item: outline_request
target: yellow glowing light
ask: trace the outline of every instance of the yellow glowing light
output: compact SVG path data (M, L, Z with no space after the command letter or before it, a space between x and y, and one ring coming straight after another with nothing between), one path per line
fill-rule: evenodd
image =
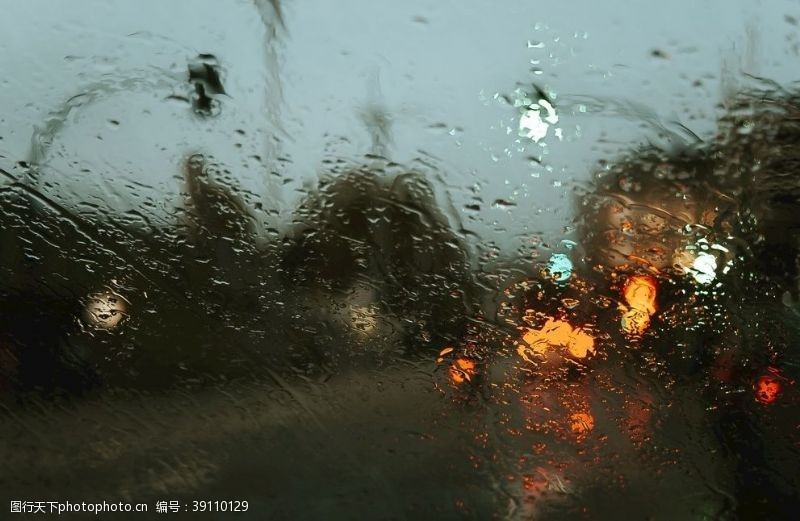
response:
M528 362L535 362L535 358L540 358L552 350L565 348L570 355L577 358L584 358L595 352L594 339L590 334L580 328L574 328L568 323L564 321L550 318L541 329L527 329L522 337L523 343L518 344L517 353Z
M460 358L455 359L449 369L449 374L450 378L453 383L460 384L466 381L471 381L474 377L476 373L476 367L475 362L469 359L460 357Z
M594 353L594 338L589 334L577 327L570 336L570 339L567 348L571 355L577 358L585 358L590 354Z
M634 275L627 280L623 288L623 297L626 304L621 306L623 313L621 324L623 331L629 334L639 335L645 332L650 324L650 318L656 311L657 283L653 277L646 275Z
M625 333L637 335L643 334L648 328L650 324L650 315L645 311L636 308L632 308L624 312L621 321L621 327Z
M107 289L102 291L91 294L87 300L84 307L83 317L87 324L97 329L114 330L128 313L128 303L125 298L113 291Z
M642 309L652 315L656 310L657 283L653 277L646 275L635 275L628 279L623 290L623 296L628 305L632 308Z

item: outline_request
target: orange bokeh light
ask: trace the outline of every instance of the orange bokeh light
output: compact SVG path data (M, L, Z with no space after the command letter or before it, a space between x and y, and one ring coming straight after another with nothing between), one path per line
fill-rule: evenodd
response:
M632 308L636 308L646 311L652 315L656 310L657 283L653 277L648 275L635 275L628 278L623 289L623 296L627 304Z
M623 288L623 297L625 304L621 306L623 313L621 324L623 331L629 334L639 335L648 329L650 322L650 317L656 312L657 282L651 275L634 275L627 279Z
M566 321L549 318L541 329L527 329L522 338L523 342L518 345L517 352L525 360L529 362L536 362L535 358L543 356L553 349L565 348L570 355L576 358L584 358L595 352L594 337L580 327L574 328Z
M460 384L466 381L471 381L474 377L476 373L476 366L475 362L467 358L460 357L455 359L449 368L449 374L450 378L453 383Z
M579 436L584 436L593 430L595 422L593 416L587 411L580 412L574 413L569 417L571 432Z
M763 404L770 404L776 401L781 391L781 385L778 379L774 376L767 374L759 377L754 386L756 401Z

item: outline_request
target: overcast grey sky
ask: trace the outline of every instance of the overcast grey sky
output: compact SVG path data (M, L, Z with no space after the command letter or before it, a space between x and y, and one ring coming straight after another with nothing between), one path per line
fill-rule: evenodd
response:
M71 206L84 202L118 213L144 205L157 221L167 222L179 198L178 166L182 157L197 150L211 153L230 166L242 184L270 207L278 206L285 219L300 195L303 183L317 178L327 157L361 161L372 145L362 114L372 106L385 111L393 124L389 156L403 163L423 158L441 173L442 184L467 227L508 247L519 245L534 231L557 237L570 220L572 187L586 182L596 161L656 135L658 125L677 130L677 121L704 137L712 134L719 101L745 83L743 71L787 83L797 80L800 4L796 1L704 1L638 2L621 0L556 2L510 1L282 1L283 26L253 0L129 1L88 0L65 2L20 0L5 2L0 28L0 107L0 166L6 168L29 157L33 132L54 117L66 117L44 160L47 193ZM186 64L199 53L214 53L223 67L226 92L220 117L201 120L184 104L166 99L171 93L186 93ZM502 103L497 95L511 96L517 87L529 90L534 82L554 97L557 120L538 143L519 134L520 109ZM71 97L88 92L99 93L66 113L56 114ZM484 202L478 215L464 208L477 189ZM495 199L514 201L518 206L491 207ZM273 175L251 158L259 154ZM541 157L543 165L531 164L529 157Z

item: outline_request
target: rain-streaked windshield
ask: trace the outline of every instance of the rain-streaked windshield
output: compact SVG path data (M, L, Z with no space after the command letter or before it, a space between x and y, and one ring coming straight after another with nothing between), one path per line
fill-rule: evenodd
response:
M0 464L0 519L216 519L790 520L800 511L800 351L800 8L795 1L553 2L248 0L212 1L8 0L0 20Z

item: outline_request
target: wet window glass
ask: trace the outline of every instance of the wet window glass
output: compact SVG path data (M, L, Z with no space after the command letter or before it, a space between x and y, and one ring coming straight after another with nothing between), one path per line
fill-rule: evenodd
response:
M32 515L75 518L268 519L795 519L800 505L800 351L800 27L797 2L483 2L271 0L140 2L18 0L5 2L0 26L0 491L2 519Z

